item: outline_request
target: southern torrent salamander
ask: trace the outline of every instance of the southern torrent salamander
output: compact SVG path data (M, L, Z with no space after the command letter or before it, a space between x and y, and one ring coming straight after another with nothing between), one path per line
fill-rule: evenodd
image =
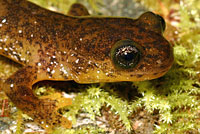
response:
M25 0L0 0L0 55L4 56L24 66L12 75L1 84L1 88L15 105L25 113L31 117L43 127L52 127L60 125L66 128L71 128L71 122L66 118L57 112L59 102L50 98L38 98L34 93L31 86L38 81L46 80L67 81L73 80L78 83L91 83L108 82L131 81L141 81L154 79L163 76L169 70L173 63L173 51L172 47L167 40L162 36L165 29L165 20L160 16L151 12L144 13L137 19L122 17L112 17L90 16L86 8L78 4L74 4L68 13L68 16L45 9ZM65 106L70 105L72 100L69 98L65 98Z

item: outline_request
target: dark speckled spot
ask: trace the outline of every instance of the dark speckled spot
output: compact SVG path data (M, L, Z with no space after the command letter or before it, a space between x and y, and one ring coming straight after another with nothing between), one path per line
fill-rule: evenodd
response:
M149 54L145 57L151 58L154 56Z
M143 69L144 65L144 64L141 65L138 67L141 71Z
M137 74L139 75L136 75L137 78L140 78L144 75Z

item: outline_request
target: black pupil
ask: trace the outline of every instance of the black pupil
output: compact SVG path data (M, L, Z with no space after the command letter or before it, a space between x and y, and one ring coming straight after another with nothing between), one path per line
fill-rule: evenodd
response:
M124 53L124 58L126 61L130 61L133 60L134 56L134 54L132 53L126 53L125 55Z

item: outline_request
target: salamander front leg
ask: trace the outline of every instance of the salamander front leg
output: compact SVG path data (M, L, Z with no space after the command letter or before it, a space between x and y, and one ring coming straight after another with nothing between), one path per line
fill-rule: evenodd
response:
M52 128L56 126L60 125L66 128L70 128L71 126L71 122L69 121L60 114L57 112L58 106L59 101L55 100L50 100L52 99L46 98L40 99L34 95L32 88L32 86L35 82L39 81L38 78L38 70L36 67L30 66L26 66L18 71L13 75L7 79L3 85L3 89L7 95L15 105L25 113L31 117L43 127L46 128ZM72 103L70 98L66 102L65 106L69 105Z

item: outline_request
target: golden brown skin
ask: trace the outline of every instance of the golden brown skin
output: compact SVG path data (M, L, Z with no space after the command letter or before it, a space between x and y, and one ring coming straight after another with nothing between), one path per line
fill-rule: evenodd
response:
M32 85L37 82L43 80L73 80L79 83L115 82L120 81L142 81L157 78L165 74L169 69L173 62L173 53L172 48L167 40L162 35L163 30L158 16L150 12L145 13L137 19L125 18L103 17L95 17L87 16L89 12L75 13L73 7L70 12L72 16L67 16L49 11L24 0L0 0L0 54L5 56L25 66L3 82L2 88L15 105L30 116L39 123L43 122L41 126L46 127L47 126L52 127L60 124L67 128L71 127L71 123L57 112L59 102L57 100L45 99L40 99L33 94ZM116 67L111 59L110 53L112 48L116 42L124 39L130 39L140 45L142 52L142 56L138 63L134 68L128 69L120 69ZM70 105L72 100L68 99L65 105ZM86 17L72 17L82 15Z

